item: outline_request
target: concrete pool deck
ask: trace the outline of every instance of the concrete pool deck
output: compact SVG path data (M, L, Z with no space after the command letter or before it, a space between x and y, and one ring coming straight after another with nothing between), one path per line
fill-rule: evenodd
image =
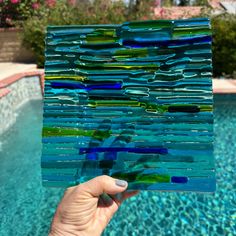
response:
M36 70L37 69L36 64L27 64L17 63L8 62L4 63L0 63L0 82L3 78L4 79L15 74L20 73Z
M213 79L213 93L216 94L236 94L236 80L230 79Z

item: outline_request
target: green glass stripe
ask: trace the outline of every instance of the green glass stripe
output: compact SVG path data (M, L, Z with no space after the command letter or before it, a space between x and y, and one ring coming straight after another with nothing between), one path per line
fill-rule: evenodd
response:
M43 131L42 133L43 137L58 136L87 136L92 137L96 139L102 140L107 138L110 137L111 133L111 131L107 130L108 131L96 130L87 130L75 129L71 129L47 127L43 127Z

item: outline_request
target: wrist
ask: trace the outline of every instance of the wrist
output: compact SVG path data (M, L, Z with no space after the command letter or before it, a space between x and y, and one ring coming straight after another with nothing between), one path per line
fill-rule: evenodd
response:
M80 234L71 232L69 230L63 229L65 228L60 226L57 224L52 224L51 227L49 234L49 236L80 236Z
M49 236L90 236L90 235L94 236L94 234L89 234L83 231L72 229L73 227L72 228L68 226L67 228L67 226L56 223L53 223L51 226L49 234Z

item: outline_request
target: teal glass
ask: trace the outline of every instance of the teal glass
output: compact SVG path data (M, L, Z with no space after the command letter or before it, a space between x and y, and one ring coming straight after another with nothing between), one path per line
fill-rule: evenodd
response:
M100 175L109 175L115 178L128 180L130 189L154 190L215 192L215 174L213 152L213 117L211 27L208 19L199 19L143 21L132 22L116 25L48 26L46 40L46 48L44 109L42 163L42 172L43 184L47 186L66 187L75 185Z

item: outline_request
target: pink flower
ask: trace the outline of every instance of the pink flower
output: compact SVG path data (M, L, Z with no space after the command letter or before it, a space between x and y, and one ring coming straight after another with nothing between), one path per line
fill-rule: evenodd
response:
M40 5L41 4L37 2L33 2L35 3L32 3L32 8L36 10L37 9L39 9Z
M11 3L15 4L19 3L20 0L11 0Z
M76 0L68 0L68 4L69 4L73 6L77 5L76 4Z
M54 7L56 4L56 0L47 0L45 1L47 6L50 7Z
M6 17L6 19L5 20L8 25L13 25L12 20L10 17Z

